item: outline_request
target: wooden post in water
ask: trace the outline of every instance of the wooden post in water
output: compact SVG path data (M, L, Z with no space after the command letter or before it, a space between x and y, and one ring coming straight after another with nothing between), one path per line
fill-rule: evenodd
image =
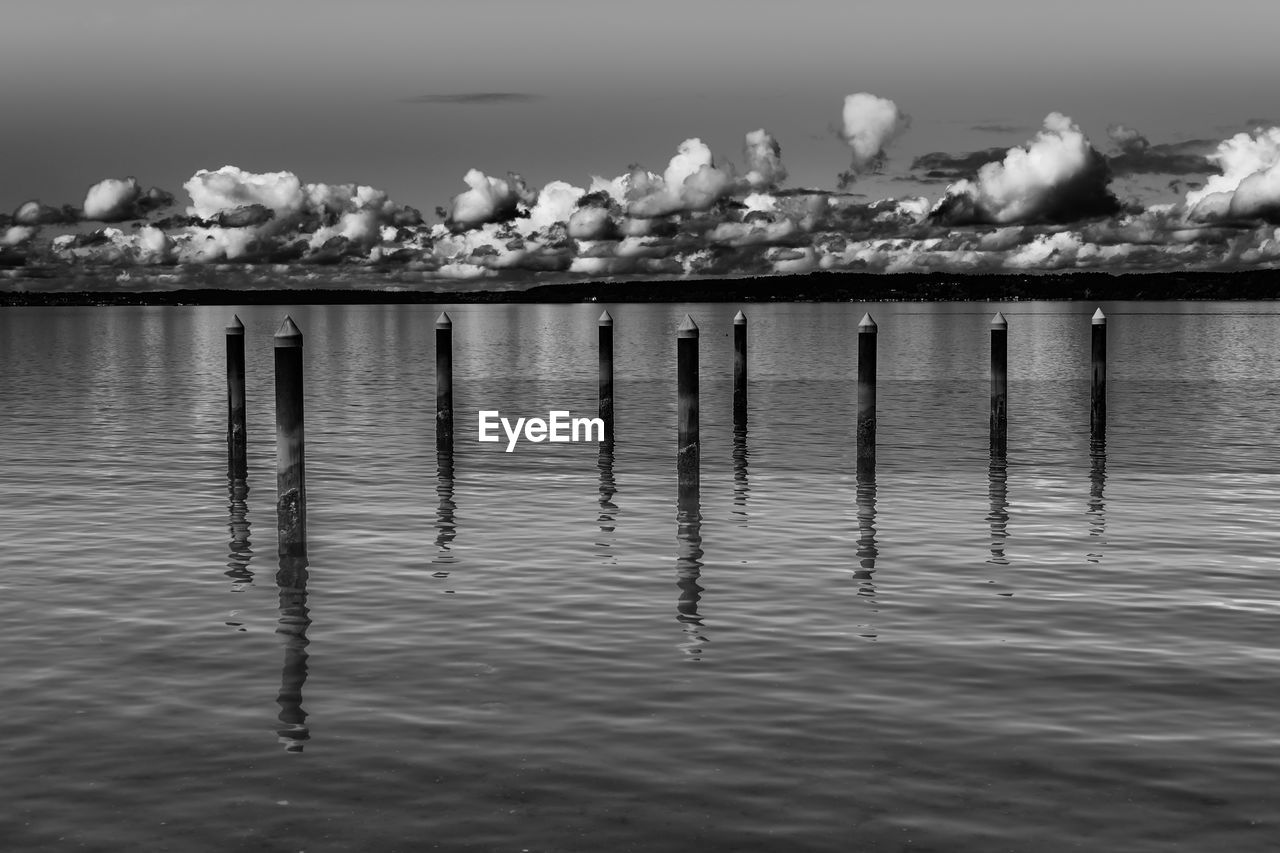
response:
M700 468L698 347L699 329L690 316L686 315L677 332L678 408L678 454L677 467L680 502L683 506L691 496L696 505L698 499Z
M614 434L614 411L613 388L614 360L613 319L606 309L600 316L598 322L599 372L599 416L604 424L604 436L606 441L612 441Z
M246 387L245 374L245 329L239 317L234 315L233 321L226 329L227 392L228 396L228 449L229 475L233 478L247 477Z
M1001 312L997 312L991 323L990 386L990 449L993 454L1003 457L1007 449L1007 336L1008 322Z
M747 319L743 311L738 311L734 319L734 373L733 414L735 427L743 427L747 423Z
M453 397L452 322L447 313L442 312L436 320L436 382L437 434L451 443L453 435Z
M1099 307L1092 318L1092 344L1091 351L1092 373L1090 422L1091 430L1091 440L1096 442L1105 441L1107 408L1106 403L1106 318Z
M867 312L859 323L858 344L858 366L856 441L857 463L857 480L865 482L874 481L875 472L876 432L876 344L878 327Z
M278 548L281 557L306 557L306 499L305 492L302 334L290 317L286 317L274 338L276 415Z

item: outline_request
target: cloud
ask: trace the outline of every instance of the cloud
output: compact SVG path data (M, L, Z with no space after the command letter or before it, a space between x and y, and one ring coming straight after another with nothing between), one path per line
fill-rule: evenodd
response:
M846 186L854 181L859 174L877 171L881 168L885 157L885 148L890 142L907 129L910 123L909 117L901 113L894 101L863 92L845 96L840 134L852 150L852 158L850 169L841 175L841 187Z
M1096 151L1071 119L1055 111L1046 117L1043 130L1022 147L1010 149L1002 161L988 163L980 168L975 180L962 180L950 186L931 214L936 222L948 224L993 224L1062 223L1119 212L1119 203L1108 187L1110 172L1104 158Z
M16 247L31 242L38 232L38 228L34 226L16 225L5 228L0 234L0 246L7 247Z
M1221 170L1221 174L1210 176L1203 188L1188 193L1185 199L1188 218L1193 221L1209 222L1227 220L1260 219L1274 223L1280 222L1280 126L1264 129L1260 128L1253 133L1240 133L1220 143L1209 159Z
M302 210L305 200L300 179L291 172L252 173L227 164L216 171L201 169L183 185L192 200L189 212L204 219L212 219L221 213L249 205L260 205L273 211L276 217L282 218L296 214Z
M972 130L980 132L1005 134L1016 133L1023 133L1027 130L1026 126L1007 124L995 123L973 124Z
M611 182L610 186L625 185L626 212L632 217L649 218L707 210L719 199L731 193L736 184L731 173L716 167L710 149L698 138L689 138L681 143L661 177L637 167L632 169L624 181Z
M744 145L744 158L747 171L745 179L752 190L766 190L774 188L787 178L787 170L781 159L781 147L775 138L764 129L759 129L746 134Z
M521 193L514 175L509 176L511 180L491 177L477 169L470 169L464 177L464 182L469 186L468 190L454 197L447 215L448 223L461 228L468 228L487 223L507 220L515 216Z
M76 222L80 217L80 211L68 205L59 208L44 204L37 200L30 200L18 206L12 217L13 224L29 226L68 224Z
M144 192L133 176L122 179L107 178L91 186L87 192L83 206L83 218L90 221L113 222L144 218L149 212L173 205L174 195L156 187Z
M912 172L917 173L917 179L929 181L942 180L953 181L963 178L973 177L981 167L988 163L1002 161L1008 152L1006 148L994 147L974 152L959 154L951 154L943 152L933 152L922 155L914 159L910 167Z
M402 103L460 105L493 105L511 103L523 103L539 100L544 96L538 94L519 92L469 92L471 93L427 94L402 99Z
M1108 164L1114 175L1153 174L1186 175L1206 173L1213 167L1207 156L1214 150L1214 143L1209 140L1193 140L1169 144L1152 144L1141 132L1122 124L1108 126L1108 134L1120 153L1107 157Z

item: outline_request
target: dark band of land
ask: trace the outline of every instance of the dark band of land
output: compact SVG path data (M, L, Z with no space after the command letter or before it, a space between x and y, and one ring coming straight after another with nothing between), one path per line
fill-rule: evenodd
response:
M787 301L842 302L900 301L1150 300L1266 300L1280 298L1280 269L1236 272L1126 273L1079 272L1040 275L913 273L883 274L847 272L823 272L792 276L650 280L591 280L536 285L522 289L448 290L330 288L326 289L202 289L59 291L0 290L0 306L145 305L547 303L604 302L754 302Z

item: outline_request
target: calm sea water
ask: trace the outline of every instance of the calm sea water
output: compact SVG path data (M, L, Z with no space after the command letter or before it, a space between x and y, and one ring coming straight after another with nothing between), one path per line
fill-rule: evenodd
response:
M433 306L11 308L0 311L0 501L1 785L0 844L5 850L956 851L1274 851L1280 838L1277 624L1280 620L1280 317L1275 303L1102 303L1110 319L1110 433L1103 453L1088 444L1089 318L1095 304L448 305L455 324L457 435L451 457L435 448ZM287 311L305 333L310 565L282 568L276 555L272 334ZM521 445L514 453L474 440L477 409L544 418L550 408L594 414L596 316L607 306L617 319L617 439L610 454L593 444ZM702 523L678 524L675 503L675 327L687 311L702 325ZM856 322L868 308L879 323L879 458L875 485L854 482L853 436ZM248 328L250 471L245 485L226 478L224 328L235 310ZM1010 318L1010 426L1007 465L987 453L987 331L997 307ZM748 433L735 437L731 422L731 319L740 306L750 318L752 382Z

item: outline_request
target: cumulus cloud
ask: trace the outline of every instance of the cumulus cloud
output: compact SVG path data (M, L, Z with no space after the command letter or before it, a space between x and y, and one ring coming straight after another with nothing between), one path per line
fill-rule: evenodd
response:
M291 172L252 173L231 165L226 165L215 171L201 169L183 185L192 201L189 212L204 219L212 219L222 212L250 205L260 205L273 211L278 218L294 214L302 209L304 198L301 180Z
M971 224L1062 223L1119 212L1119 203L1109 188L1110 172L1106 162L1071 119L1055 111L1046 117L1043 129L1027 145L1009 150L1002 161L988 163L980 168L975 179L958 181L950 186L931 214L936 221L949 224Z
M887 145L908 128L911 119L900 111L894 101L863 92L845 96L840 134L852 151L851 168L840 176L841 186L849 186L859 174L876 171L882 167Z
M757 191L771 189L782 183L787 178L787 170L781 159L781 147L775 138L763 128L747 133L744 144L744 158L747 170L745 179L750 188Z
M83 206L83 219L104 222L115 222L146 217L149 212L169 206L175 201L173 195L157 187L144 191L135 178L131 176L123 179L108 178L92 185L87 192Z
M627 179L625 193L627 213L632 217L649 218L684 212L705 210L734 189L734 179L730 173L716 166L709 147L698 138L690 138L681 143L662 176L657 176L637 167L632 169Z
M33 226L67 224L76 222L79 218L79 211L72 207L65 205L59 208L44 204L37 200L31 200L19 205L11 218L16 225Z
M1280 222L1280 126L1265 129L1260 128L1251 134L1240 133L1220 143L1209 159L1221 170L1220 174L1211 176L1201 189L1188 193L1185 200L1188 218L1194 221L1212 221L1242 219L1262 219L1273 223Z
M509 180L489 176L477 169L470 169L464 177L468 190L454 197L448 212L448 221L457 227L466 228L513 218L522 195L513 175Z
M35 237L39 229L33 226L15 225L7 228L0 233L0 246L9 247L15 247L28 243Z

